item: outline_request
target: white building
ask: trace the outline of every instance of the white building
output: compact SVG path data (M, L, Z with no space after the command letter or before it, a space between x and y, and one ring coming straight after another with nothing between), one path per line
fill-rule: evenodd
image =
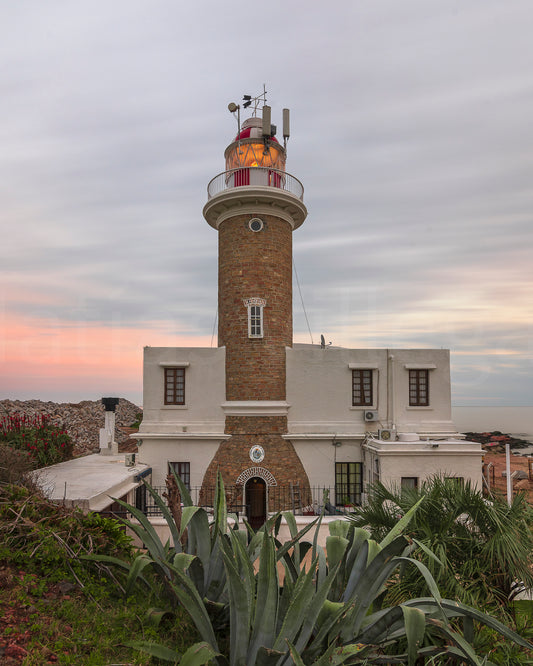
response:
M221 470L231 506L245 512L251 523L258 526L272 510L292 508L312 512L323 503L322 489L328 488L331 507L360 502L368 483L378 480L392 484L415 485L436 473L481 484L481 446L461 439L452 422L449 354L448 350L353 349L292 344L292 234L306 218L302 183L285 171L286 152L273 135L268 106L262 118L249 117L225 152L226 170L210 182L203 216L219 234L219 335L217 348L144 348L144 416L139 433L139 458L153 469L153 485L162 487L170 465L197 493L198 502L209 504L217 471ZM288 137L288 123L284 114L284 138Z

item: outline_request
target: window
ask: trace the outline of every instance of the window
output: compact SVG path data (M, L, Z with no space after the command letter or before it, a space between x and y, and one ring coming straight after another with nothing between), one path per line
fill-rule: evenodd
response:
M418 477L401 477L401 488L404 489L417 489L418 487Z
M262 306L250 306L249 313L249 337L263 337L262 314Z
M178 368L164 368L165 376L165 390L164 405L185 405L185 368L182 367Z
M190 490L190 462L169 462L168 465L171 472L173 469L176 474L182 481L188 490Z
M373 371L369 369L354 369L352 372L352 406L373 406Z
M362 463L358 462L337 462L335 465L335 505L357 504L361 504L362 482Z
M263 309L266 304L266 300L259 298L250 298L243 301L248 310L248 338L263 338L264 334L263 327Z
M429 406L429 371L426 369L411 369L409 372L409 406Z

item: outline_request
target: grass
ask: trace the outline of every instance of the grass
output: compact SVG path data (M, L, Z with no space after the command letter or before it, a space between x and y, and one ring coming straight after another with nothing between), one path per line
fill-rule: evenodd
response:
M52 663L97 666L116 664L146 665L160 662L122 645L126 641L135 639L161 642L183 650L198 638L185 613L172 620L166 620L158 626L151 626L147 618L151 600L137 597L127 599L111 596L102 584L100 598L88 598L87 594L69 582L50 583L34 574L27 574L5 563L0 569L2 584L0 591L0 606L2 610L0 621L0 663L33 666Z
M70 664L78 666L115 666L159 664L163 662L126 646L126 642L134 640L151 641L163 644L183 652L199 638L187 614L181 609L165 614L152 611L158 604L158 589L155 583L150 594L140 590L126 600L116 582L111 582L101 566L79 561L74 553L101 552L126 556L133 551L119 523L93 515L88 516L49 504L41 497L26 489L0 485L0 665L5 666L38 666L46 664Z

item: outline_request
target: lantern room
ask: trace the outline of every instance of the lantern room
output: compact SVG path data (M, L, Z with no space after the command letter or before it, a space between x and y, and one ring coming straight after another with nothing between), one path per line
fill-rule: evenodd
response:
M275 136L264 136L262 118L252 117L244 121L241 130L233 142L228 147L225 152L226 170L240 169L244 167L266 167L283 171L285 170L286 153L284 148L279 144Z

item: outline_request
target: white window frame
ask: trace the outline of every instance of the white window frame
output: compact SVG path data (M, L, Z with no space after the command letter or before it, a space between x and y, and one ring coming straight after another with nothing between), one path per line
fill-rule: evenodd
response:
M266 304L266 300L261 298L250 298L244 300L244 303L247 308L248 330L248 337L254 339L259 339L264 337L264 320L263 311Z

